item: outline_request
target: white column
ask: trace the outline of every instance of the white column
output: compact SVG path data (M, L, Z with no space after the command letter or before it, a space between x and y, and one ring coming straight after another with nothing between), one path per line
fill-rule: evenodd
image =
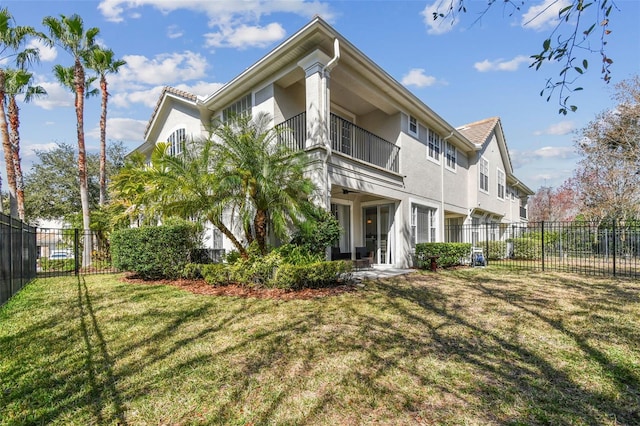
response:
M319 147L325 152L315 151L309 154L313 156L312 168L310 171L312 180L316 184L318 191L316 198L316 203L328 210L330 209L330 199L331 183L329 178L328 161L330 143L329 136L329 104L328 73L325 68L331 58L320 50L315 50L297 63L305 72L306 110L306 135L305 148Z

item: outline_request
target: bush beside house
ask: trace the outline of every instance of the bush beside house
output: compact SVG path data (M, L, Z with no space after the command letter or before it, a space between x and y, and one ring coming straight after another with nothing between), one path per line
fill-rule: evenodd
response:
M421 269L428 269L430 266L430 257L437 256L437 263L438 267L450 267L460 265L470 258L471 243L417 243L415 250L415 266Z
M113 265L120 270L134 272L144 279L171 278L177 278L183 275L191 251L199 246L199 232L197 227L193 224L186 222L154 227L129 228L116 231L112 234L111 245Z

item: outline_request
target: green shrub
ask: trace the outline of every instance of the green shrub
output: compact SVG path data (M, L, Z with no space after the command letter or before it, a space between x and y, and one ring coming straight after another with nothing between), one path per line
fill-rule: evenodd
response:
M340 236L343 231L338 221L332 213L323 209L315 209L310 215L310 219L300 224L299 229L294 236L292 240L292 244L302 247L308 252L322 256L324 259L325 250L339 241Z
M507 241L484 241L479 243L475 246L483 249L484 255L490 260L499 260L507 258ZM487 251L487 245L488 247L488 252L484 253Z
M58 271L69 272L75 270L75 259L60 259L50 260L46 258L40 258L40 266L43 271Z
M293 244L285 244L273 250L281 256L284 263L296 265L302 265L325 261L325 253L310 252L305 246L300 246Z
M187 222L153 227L129 228L116 231L112 234L111 243L113 266L123 271L133 271L145 279L170 278L177 278L181 276L188 261L188 256L192 249L197 248L199 241L199 232L196 226Z
M225 285L229 284L229 265L225 264L206 264L201 266L201 273L205 281L209 284L214 286L218 286Z
M297 265L291 264L281 264L276 270L272 278L268 283L270 287L294 290L306 288L320 288L334 286L350 279L350 275L353 265L351 261L323 261L314 263Z
M438 267L449 267L462 264L464 260L469 259L471 247L471 243L418 243L415 249L415 266L421 269L426 269L430 267L430 256L439 256L437 263Z
M538 260L542 258L542 247L541 238L522 237L520 238L515 238L512 240L513 244L513 258L521 260Z
M205 264L195 263L187 263L184 268L182 273L182 277L186 279L199 279L203 278L202 268Z

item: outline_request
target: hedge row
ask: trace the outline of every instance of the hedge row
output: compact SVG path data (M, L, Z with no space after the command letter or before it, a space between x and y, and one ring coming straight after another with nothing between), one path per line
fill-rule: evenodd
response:
M234 283L256 287L279 288L283 289L296 290L307 288L316 288L331 287L349 280L352 269L352 261L323 261L299 265L281 262L274 262L275 256L268 255L261 259L255 259L252 266L247 267L246 261L241 261L231 264L187 264L184 270L184 277L189 279L202 278L209 284L216 286L221 286Z
M470 257L471 244L467 243L418 243L415 249L415 266L422 269L426 269L430 267L430 261L429 257L434 256L439 256L437 263L438 267L448 267L460 265L467 261Z

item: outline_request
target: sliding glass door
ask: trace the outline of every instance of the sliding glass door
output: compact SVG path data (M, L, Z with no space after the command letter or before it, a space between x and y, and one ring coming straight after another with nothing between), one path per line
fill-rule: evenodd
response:
M393 261L391 234L391 228L393 221L394 204L386 204L382 205L365 207L363 210L365 246L367 247L367 252L374 252L374 262L378 264L391 264Z

